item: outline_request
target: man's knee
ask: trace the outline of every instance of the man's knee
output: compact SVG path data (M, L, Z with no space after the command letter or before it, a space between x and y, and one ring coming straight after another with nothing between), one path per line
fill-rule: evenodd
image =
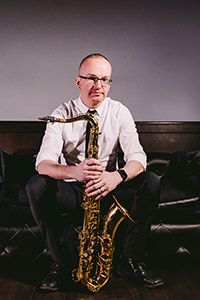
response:
M150 171L147 171L142 173L145 179L145 183L148 189L153 193L158 193L160 190L160 180L158 176L154 173Z
M154 173L150 171L147 171L140 174L140 175L143 181L143 185L144 185L146 191L152 199L156 202L160 201L159 200L160 192L160 180L158 176Z
M26 186L26 191L30 202L33 199L38 199L47 191L49 187L53 188L54 184L53 185L54 179L50 177L45 175L40 175L38 174L34 176L30 178L30 179Z

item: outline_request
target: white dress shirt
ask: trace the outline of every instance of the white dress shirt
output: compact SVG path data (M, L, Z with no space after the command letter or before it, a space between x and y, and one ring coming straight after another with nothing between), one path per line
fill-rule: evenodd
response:
M102 166L106 168L109 171L113 171L116 169L117 151L119 144L124 154L124 159L126 163L133 160L139 161L146 169L146 156L140 143L134 121L129 110L121 103L108 97L107 97L96 110L95 116L98 121L100 134L98 138L99 148L98 152ZM70 123L48 123L46 129L38 155L37 154L36 167L42 160L51 160L57 162L60 160L61 164L68 165L76 165L85 159L85 140L87 120L82 120ZM75 116L79 114L83 114L88 111L88 107L84 105L79 97L78 99L73 99L66 103L61 104L51 115L57 118L62 118L67 119Z

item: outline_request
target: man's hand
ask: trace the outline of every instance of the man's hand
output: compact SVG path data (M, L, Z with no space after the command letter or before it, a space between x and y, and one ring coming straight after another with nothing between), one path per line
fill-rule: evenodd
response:
M105 197L105 196L116 188L123 180L118 171L109 172L104 170L103 172L96 174L98 176L95 178L93 177L87 182L85 191L88 195L88 197L90 197L94 196L96 200L100 199L101 197ZM128 175L128 177L126 181L132 179L140 173L144 171L144 169L141 163L137 161L129 161L124 167L125 170Z
M97 179L98 179L104 170L104 169L102 166L100 161L96 159L90 158L92 159L86 159L83 161L77 166L76 167L76 173L75 171L76 176L76 180L81 181L88 181L92 179L96 180Z
M86 191L89 196L100 196L97 198L104 197L110 192L115 189L118 184L122 182L122 178L117 171L109 172L105 171L101 164L100 160L92 158L90 159L86 159L76 166L70 166L62 165L53 161L49 160L45 160L40 163L37 167L38 173L46 175L56 179L74 179L78 181L88 181L86 187ZM132 179L140 173L144 171L143 167L140 162L135 161L131 161L126 164L124 168L128 176L128 180Z
M79 164L80 165L74 166L62 165L53 161L49 160L45 160L40 163L37 168L39 174L44 174L56 179L74 179L78 181L87 181L93 179L99 178L102 173L104 170L99 160L91 158L92 159L86 159Z
M86 185L86 189L85 191L88 195L88 197L96 196L96 200L101 199L99 198L104 197L109 193L115 189L120 182L122 182L122 178L121 177L117 171L112 172L108 172L104 170L100 175L99 177L89 180L87 184Z

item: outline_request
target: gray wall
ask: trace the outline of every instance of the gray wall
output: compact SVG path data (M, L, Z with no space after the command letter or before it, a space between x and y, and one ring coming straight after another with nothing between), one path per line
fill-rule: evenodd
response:
M124 0L108 1L85 1L75 0L71 2L65 1L40 0L12 1L1 2L0 9L0 120L37 120L38 117L50 114L53 108L65 101L78 96L79 92L74 83L74 79L77 74L78 64L82 58L92 52L101 52L111 60L113 67L113 84L109 95L113 98L121 101L129 107L136 120L167 121L195 121L200 119L200 8L199 1L172 1L168 0L152 1L130 1Z

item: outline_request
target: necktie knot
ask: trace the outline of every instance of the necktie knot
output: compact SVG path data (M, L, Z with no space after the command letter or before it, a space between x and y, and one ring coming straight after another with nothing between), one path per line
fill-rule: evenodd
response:
M95 114L96 112L96 110L88 109L88 112L92 114Z

